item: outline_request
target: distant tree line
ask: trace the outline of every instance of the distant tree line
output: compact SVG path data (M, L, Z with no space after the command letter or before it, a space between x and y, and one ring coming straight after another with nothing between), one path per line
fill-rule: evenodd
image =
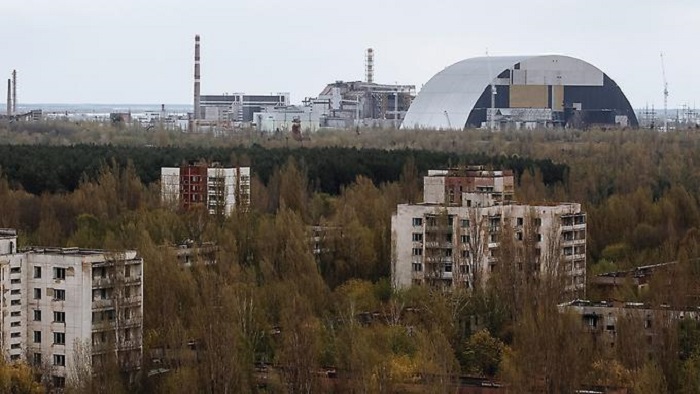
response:
M0 167L10 183L34 194L62 192L71 192L79 186L81 179L94 179L103 165L114 162L123 169L130 160L135 172L143 183L150 184L160 179L160 167L178 166L182 163L203 160L218 162L224 165L239 165L250 166L262 182L267 184L275 169L281 167L291 156L304 167L313 190L331 194L338 194L342 188L349 185L359 176L367 177L377 184L398 181L403 166L409 158L413 158L419 172L426 173L428 169L441 169L450 166L482 164L497 169L512 169L520 175L527 170L540 172L545 185L552 185L564 182L568 172L567 166L544 159L535 160L516 156L488 155L481 153L463 154L404 149L398 150L364 149L337 147L303 148L266 148L259 145L231 147L149 147L80 144L69 146L29 145L0 145Z

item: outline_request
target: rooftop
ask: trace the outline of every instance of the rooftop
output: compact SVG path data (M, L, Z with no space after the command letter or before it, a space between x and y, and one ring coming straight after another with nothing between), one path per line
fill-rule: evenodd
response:
M700 312L700 306L681 308L674 308L667 304L653 305L648 303L636 302L610 301L605 300L599 301L593 301L578 299L567 302L557 305L561 308L566 307L593 308L609 308L632 309L655 310L680 311L689 311Z
M17 231L16 229L8 228L0 228L0 238L11 237L16 237L17 235Z

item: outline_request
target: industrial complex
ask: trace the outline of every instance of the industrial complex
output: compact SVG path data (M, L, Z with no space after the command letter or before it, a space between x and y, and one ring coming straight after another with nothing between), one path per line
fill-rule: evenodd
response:
M255 127L259 130L267 132L315 131L324 127L339 128L362 127L398 127L408 111L415 93L415 85L378 84L374 82L374 52L371 48L366 51L365 70L365 81L356 81L348 82L338 81L328 84L317 97L305 99L301 105L291 105L289 93L263 94L247 94L241 93L218 95L201 95L201 39L198 34L195 38L194 73L194 104L189 127L190 132L220 132L242 127Z
M458 130L479 128L494 130L548 128L629 127L659 128L664 131L675 128L700 127L700 118L694 107L687 106L671 111L667 108L668 92L664 71L664 109L657 114L653 106L635 112L619 85L599 68L581 59L559 55L512 56L485 56L466 59L444 68L427 81L417 93L415 85L376 83L375 78L375 50L369 47L364 54L364 79L337 80L326 84L315 97L308 97L292 105L289 92L247 93L242 92L201 94L202 68L201 37L196 34L194 49L194 83L192 107L185 106L175 113L151 108L142 113L121 107L105 115L98 110L78 116L70 116L67 111L50 112L17 108L17 72L13 70L7 82L7 110L0 118L16 120L62 119L68 120L121 121L150 129L156 127L200 133L224 134L243 129L252 129L269 134L292 133L297 140L304 134L326 128L343 129L377 128L447 130Z
M463 60L448 67L431 78L425 85L410 108L401 128L446 129L482 128L500 129L506 127L520 128L549 127L555 126L580 128L592 125L631 127L638 127L637 118L629 102L617 84L598 68L582 60L566 56L549 55L543 56L480 57Z

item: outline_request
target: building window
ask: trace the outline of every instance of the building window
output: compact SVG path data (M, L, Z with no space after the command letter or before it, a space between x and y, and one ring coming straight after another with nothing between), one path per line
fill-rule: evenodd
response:
M41 321L41 310L34 310L34 321Z
M470 256L470 254L468 250L463 250L462 253L462 257L465 258L469 258Z
M65 280L66 273L66 269L64 268L54 268L54 279L63 280Z
M11 344L10 348L13 349L19 349L21 348L21 344L17 343L18 344Z
M470 236L468 235L462 235L461 238L461 242L464 244L466 244L470 242Z
M17 305L21 305L21 300L11 300L11 305L15 306Z
M10 337L13 338L17 338L21 337L21 333L19 332L14 332L10 334Z
M34 331L33 334L33 342L36 343L41 343L41 336L42 332L40 331Z
M65 290L61 289L54 289L54 295L53 299L56 300L64 300L66 299Z
M517 232L516 234L516 238L518 241L522 241L523 239L523 233L521 232Z
M420 263L413 263L412 266L412 270L415 272L421 272L422 270L422 264Z
M41 278L41 276L42 270L40 266L35 266L34 269L34 278Z
M420 248L413 248L412 252L413 256L422 256L422 254L423 250Z
M491 234L490 233L489 242L493 243L497 242L497 235L495 234Z
M125 271L124 276L126 277L130 277L131 275L131 268L128 264L126 267L125 265Z
M21 316L21 312L19 311L14 311L10 313L10 316L13 317L19 317Z
M524 222L524 219L521 217L517 217L516 220L516 225L519 226L523 226Z
M41 299L42 288L34 288L34 299Z
M53 365L58 366L65 366L65 355L55 354L53 357Z
M536 238L538 242L541 242L543 238L542 235L543 234L537 234L537 237Z
M11 279L10 282L12 284L19 284L21 283L21 279Z
M540 218L535 218L533 221L534 226L538 227L541 226L542 223L542 219Z
M13 274L17 274L21 273L21 267L13 267L10 269L10 273Z
M413 233L412 236L412 240L415 242L421 242L423 239L423 234L421 233Z
M19 289L12 289L10 292L11 295L17 295L21 294L21 290Z
M53 343L56 344L61 345L65 345L65 333L59 332L54 332L54 339Z
M42 354L40 353L33 353L33 365L38 366L40 366L42 363Z
M467 219L462 219L461 222L461 228L468 228L469 226L469 220Z
M52 376L52 379L53 387L58 388L64 388L65 386L65 377L57 376Z
M422 218L413 218L413 226L422 226L423 220Z
M452 271L452 264L450 263L446 263L444 267L444 272L449 273L453 272Z
M17 327L21 326L21 322L11 322L10 325L12 327Z
M20 359L20 355L11 355L10 358L11 361L19 361Z
M61 323L65 323L65 312L56 312L56 311L53 313L54 317L54 322Z
M106 276L106 268L104 267L97 267L93 268L93 279L101 278L105 278Z

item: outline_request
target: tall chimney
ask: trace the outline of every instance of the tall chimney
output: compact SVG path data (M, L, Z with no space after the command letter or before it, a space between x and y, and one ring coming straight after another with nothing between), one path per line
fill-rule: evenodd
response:
M194 115L193 119L197 120L201 117L200 100L200 36L196 34L195 38L194 77Z
M372 48L368 48L366 51L365 74L367 83L373 83L374 71L374 52Z
M7 79L7 114L8 116L12 115L12 99L11 95L12 85L11 79Z
M17 113L17 74L16 70L13 70L12 75L12 113L15 114Z

